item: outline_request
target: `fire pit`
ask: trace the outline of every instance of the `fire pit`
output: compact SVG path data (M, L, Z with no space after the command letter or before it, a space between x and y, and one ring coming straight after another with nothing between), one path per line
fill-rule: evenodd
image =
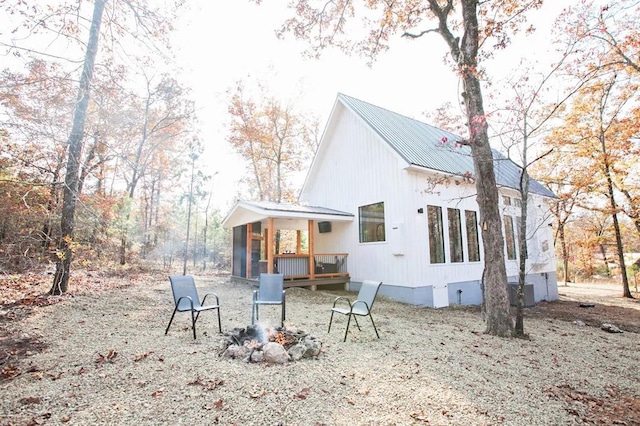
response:
M301 330L278 327L274 328L257 324L241 328L235 328L225 333L221 346L221 356L227 358L240 358L247 362L254 362L285 363L289 361L295 361L305 358L313 358L319 355L321 348L321 340Z

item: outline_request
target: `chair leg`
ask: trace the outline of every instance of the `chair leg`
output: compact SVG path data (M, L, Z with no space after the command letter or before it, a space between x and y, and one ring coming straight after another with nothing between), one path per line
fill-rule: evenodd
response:
M281 327L285 328L284 327L285 313L285 302L284 299L281 308Z
M348 329L349 329L350 322L352 315L350 314L348 314L348 319L343 342L346 342L347 338Z
M252 306L252 315L251 324L254 325L257 318L256 318L258 310L258 305L254 303Z
M221 309L217 308L218 320L219 329L219 333L222 333L221 326L220 310Z
M331 312L331 314L330 321L328 329L328 332L326 333L330 333L332 321L334 313L333 309Z
M168 325L165 331L165 335L167 335L168 332L174 318L175 314L177 310L177 305L176 308L174 310Z
M361 329L357 320L357 316L354 315L353 317L355 322L357 326L359 331L361 331Z
M197 317L198 316L194 315L194 311L192 309L191 313L192 321L193 335L195 341L196 338L196 323Z
M371 314L369 312L369 316L371 320L372 324L374 328L374 330L378 339L380 338L376 327Z

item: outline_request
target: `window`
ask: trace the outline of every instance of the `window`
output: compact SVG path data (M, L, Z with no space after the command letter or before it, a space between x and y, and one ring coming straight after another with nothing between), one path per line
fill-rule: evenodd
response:
M511 205L511 198L508 196L504 196L502 197L503 203L504 205L509 206Z
M430 253L430 263L445 263L444 246L443 229L442 212L442 208L437 206L427 206L428 216L429 245Z
M507 252L507 257L510 261L516 259L516 248L513 220L511 216L506 215L502 218L504 219L505 232L505 236Z
M469 256L469 262L476 262L480 261L479 240L478 236L477 217L476 212L474 211L465 210L465 216L467 239L467 245Z
M377 203L359 207L360 239L360 243L376 242L385 241L385 230L384 223L385 219L384 214L384 202Z
M447 210L448 217L449 245L451 262L455 263L464 261L462 241L461 224L461 217L459 209L449 208Z
M514 206L517 207L521 207L522 203L521 205L521 200L516 198L514 198Z

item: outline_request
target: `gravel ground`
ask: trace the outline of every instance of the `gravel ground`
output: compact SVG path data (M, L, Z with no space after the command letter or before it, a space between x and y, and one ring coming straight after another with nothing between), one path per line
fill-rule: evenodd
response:
M546 318L530 318L524 323L531 340L497 338L483 334L484 326L477 308L430 309L405 305L379 297L372 312L381 336L378 340L369 322L360 320L362 330L352 327L347 342L342 341L347 318L336 317L330 334L326 334L331 304L336 295L355 296L351 293L293 288L287 291L287 327L305 330L323 341L320 356L284 364L252 363L219 357L221 337L218 333L215 312L204 312L199 320L197 341L192 339L189 314L178 314L167 336L163 334L173 309L169 281L165 278L138 280L115 290L89 292L66 298L64 302L38 308L22 319L4 323L19 341L38 341L43 348L29 351L13 363L5 363L0 389L0 423L4 425L64 424L87 425L168 425L191 424L258 425L545 425L610 424L621 419L628 424L640 424L640 382L636 376L640 359L640 337L635 333L609 334L597 328ZM233 283L222 277L196 277L200 293L215 291L220 297L223 330L249 325L251 316L251 287ZM262 307L261 320L278 324L279 307ZM630 409L620 414L619 407Z

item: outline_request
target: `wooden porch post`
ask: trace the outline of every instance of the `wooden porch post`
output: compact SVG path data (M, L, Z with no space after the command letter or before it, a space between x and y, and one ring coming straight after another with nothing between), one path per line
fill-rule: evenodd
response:
M252 264L251 260L252 238L252 224L248 222L247 226L246 247L246 278L252 278Z
M273 239L275 235L274 226L274 219L271 217L268 218L268 223L265 236L265 248L267 259L267 273L273 273L274 271L273 265L274 257L273 248L275 245Z
M296 232L297 239L296 252L297 254L301 254L301 232L302 231L298 230Z
M315 272L314 251L314 233L313 235L314 227L314 220L308 220L308 234L309 256L308 261L309 275L311 280L315 280ZM311 290L315 291L318 287L314 284L311 285Z

